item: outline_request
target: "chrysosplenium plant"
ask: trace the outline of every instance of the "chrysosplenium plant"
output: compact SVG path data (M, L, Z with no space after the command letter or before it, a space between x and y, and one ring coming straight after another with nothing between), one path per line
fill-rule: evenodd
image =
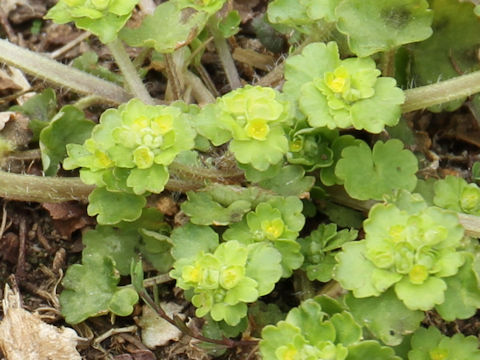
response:
M285 128L292 123L289 103L281 97L278 92L271 88L248 85L240 89L233 91L218 99L217 103L204 108L199 118L197 128L199 133L211 140L214 145L218 146L230 141L229 148L239 163L249 165L260 171L265 171L270 166L280 162L288 150L288 142L285 132Z
M81 167L80 176L85 183L98 186L90 196L89 215L100 214L98 220L105 224L113 224L122 220L131 221L138 219L146 202L145 197L150 193L160 193L169 179L168 167L180 152L193 148L195 133L186 115L177 107L160 105L156 106L146 105L138 100L134 99L116 109L110 109L102 114L99 125L95 127L90 138L82 145L72 144L67 146L68 155L63 164L65 170ZM122 211L117 208L109 209L108 200L126 206ZM106 202L106 206L101 205L102 201Z
M270 35L286 34L292 47L306 41L284 61L284 86L242 85L224 38L239 31L240 17L225 0L171 0L162 2L135 28L124 28L137 4L137 0L59 0L46 16L60 24L73 21L77 27L90 31L108 46L119 67L133 98L105 111L96 125L66 106L40 134L41 147L52 158L62 158L64 170L79 169L81 181L96 187L89 195L88 215L97 216L98 228L86 234L82 262L67 270L61 302L67 321L74 323L109 312L119 315L130 315L138 298L132 287L118 286L121 276L127 275L130 261L140 255L155 270L168 274L195 309L195 316L206 318L205 333L215 333L216 341L189 331L189 335L227 346L238 343L224 339L246 330L261 335L260 352L264 360L327 360L398 359L401 351L411 360L450 359L445 347L466 344L468 354L478 357L471 338L443 338L433 330L418 330L425 311L436 310L444 320L467 319L480 307L478 246L466 234L457 213L480 214L480 189L454 176L432 183L418 181L419 160L397 137L409 138L407 127L391 129L401 121L401 113L414 103L399 86L415 82L422 74L413 61L406 71L404 43L414 55L425 50L412 45L432 35L433 12L425 0L326 0L271 0L265 20L252 24L267 47ZM165 105L155 105L121 43L146 48L139 60L150 59L168 80ZM200 61L210 34L232 91L214 98L215 88ZM277 286L280 291L291 285L302 303L276 324L281 312L275 303L276 313L254 318L259 299L272 303L279 301L271 294ZM72 136L72 143L62 144L59 156L54 152L56 132L74 114L84 126L81 137ZM181 211L161 203L158 195L167 190L187 193L186 199L180 194ZM143 274L138 264L132 267L133 286L148 303L148 293L143 287ZM368 217L347 207L366 209L358 200L379 202L371 207ZM337 301L325 296L302 299L320 292L335 294ZM414 333L410 344L402 343L404 335ZM442 0L431 2L431 7L442 7ZM377 309L395 309L385 316ZM178 320L167 319L185 330ZM164 217L155 206L172 216Z

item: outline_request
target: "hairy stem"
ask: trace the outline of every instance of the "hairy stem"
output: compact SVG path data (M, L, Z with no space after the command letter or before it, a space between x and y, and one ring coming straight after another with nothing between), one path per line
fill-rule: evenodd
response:
M173 54L164 54L167 76L168 80L168 84L171 90L171 96L173 101L178 100L183 98L184 88L183 79L178 68Z
M40 202L63 202L73 200L85 202L87 201L88 196L94 187L89 185L85 185L79 178L55 177L45 177L10 173L0 169L0 197L13 200Z
M229 84L232 91L242 86L239 75L227 43L218 29L217 24L218 20L213 16L209 22L208 28L213 37L213 40L219 57L222 64Z
M187 84L191 87L193 96L197 102L201 106L215 102L215 98L213 95L205 85L200 78L199 79L196 75L189 71L185 72L185 80Z
M138 75L138 73L136 69L133 65L128 55L122 42L118 38L113 41L107 44L107 46L109 49L121 71L128 86L131 92L134 96L138 98L146 104L152 105L156 104L146 89L142 81Z
M338 186L339 187L331 187L328 191L329 196L332 201L352 208L361 211L368 212L370 208L378 202L373 200L362 201L354 199L348 196L345 191L342 187ZM480 217L472 215L461 213L457 213L460 224L464 227L466 236L476 237L480 237Z
M480 92L480 71L476 71L471 73L443 81L433 84L405 90L406 100L402 107L403 113L426 108L430 106L439 104L469 96L478 92Z
M103 80L79 70L62 64L58 62L13 44L6 40L0 39L0 63L5 63L20 69L34 76L53 83L61 87L70 89L81 94L94 95L101 97L107 102L115 104L120 104L128 101L132 96L120 87L108 81Z

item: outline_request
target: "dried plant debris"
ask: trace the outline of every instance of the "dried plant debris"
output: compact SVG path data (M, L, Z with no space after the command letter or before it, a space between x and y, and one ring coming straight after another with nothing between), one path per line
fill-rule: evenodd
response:
M22 308L19 294L6 285L4 293L3 305L4 317L0 324L0 348L4 356L8 360L35 360L44 359L67 360L80 360L81 356L76 349L77 342L81 339L73 329L63 327L59 328L43 322L38 315L30 313Z

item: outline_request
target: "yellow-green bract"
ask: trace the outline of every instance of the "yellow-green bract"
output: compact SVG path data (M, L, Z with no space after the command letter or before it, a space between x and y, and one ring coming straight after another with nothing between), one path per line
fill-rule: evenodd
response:
M395 355L393 349L382 346L376 341L363 341L361 327L356 323L351 314L347 312L338 302L325 296L319 296L304 301L300 306L291 310L284 321L278 322L276 326L268 325L263 329L260 344L261 355L264 360L310 360L325 359L348 360L368 359L399 360L400 358Z
M202 317L209 313L215 321L223 320L229 325L237 325L247 314L247 303L256 301L259 297L267 294L272 291L275 284L280 278L282 272L280 262L281 257L278 251L269 244L261 243L246 245L234 240L225 242L218 245L218 235L210 228L189 224L174 231L172 235L173 248L172 253L175 259L174 267L170 274L177 282L177 286L190 292L192 304L197 307L196 315Z
M62 24L73 21L77 27L89 31L98 36L103 43L108 43L116 39L118 32L125 24L130 17L134 8L139 0L60 0L55 6L50 9L46 16L47 19L52 19L57 23Z
M305 47L301 55L292 56L287 59L285 67L285 74L286 82L283 89L286 95L293 101L298 102L300 109L311 127L328 127L329 129L354 127L359 130L363 129L372 133L380 133L386 125L391 126L396 125L401 115L400 105L404 102L404 95L402 90L396 87L395 79L387 77L379 77L380 71L376 69L375 62L369 58L351 58L340 61L337 43L331 42L327 44L321 43L314 43Z
M283 100L278 92L271 88L247 85L243 88L231 92L218 99L217 103L203 108L196 121L198 132L212 141L214 145L218 146L232 139L229 146L238 162L251 165L257 170L264 171L271 165L279 163L288 151L288 142L283 125L289 125L291 121L290 108L288 102Z
M134 99L116 109L109 109L102 114L99 124L93 129L91 137L86 140L83 145L71 144L67 146L68 157L64 161L63 165L65 169L81 168L80 175L85 183L98 185L90 196L89 215L100 214L99 221L108 224L112 224L122 220L132 221L139 217L145 202L144 197L150 193L160 193L169 179L168 166L180 152L193 148L194 144L195 132L191 127L186 115L176 106L156 106L146 105L137 99ZM114 215L119 209L114 204L115 200L127 205L123 211L130 210L123 218ZM112 212L111 216L101 216L107 212Z
M345 244L342 251L337 256L338 265L334 268L334 277L345 288L353 291L354 297L378 296L393 286L397 297L411 310L429 310L445 301L446 279L457 274L465 261L465 255L463 239L464 231L455 213L435 207L429 207L423 202L417 201L402 209L393 204L377 204L371 209L368 219L364 222L365 240Z

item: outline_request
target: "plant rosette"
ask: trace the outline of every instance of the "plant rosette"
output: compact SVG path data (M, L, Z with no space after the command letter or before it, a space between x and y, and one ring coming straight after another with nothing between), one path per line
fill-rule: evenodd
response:
M213 252L200 251L193 257L180 258L175 263L170 275L177 280L177 286L185 290L193 289L192 304L197 308L196 315L202 317L208 314L216 321L225 321L228 325L235 326L247 315L247 304L256 301L259 297L267 294L273 290L274 285L281 277L280 254L272 247L267 244L257 244L245 245L237 241L228 241L219 245Z
M222 145L230 140L229 149L234 155L237 161L243 164L249 164L258 170L264 171L272 165L280 162L288 150L288 141L285 131L284 126L290 125L291 117L289 103L281 99L280 94L272 88L248 85L243 88L231 92L218 99L217 103L203 108L197 119L197 129L200 134L210 139L215 146Z
M324 359L347 360L376 359L395 360L401 359L394 355L393 349L381 345L375 340L362 341L362 329L354 320L351 314L345 311L335 300L324 297L318 297L304 301L298 308L291 309L284 321L278 322L276 326L268 325L262 331L262 339L259 344L263 360L311 360ZM323 304L328 311L322 308Z
M283 277L289 277L294 269L299 268L302 264L304 259L301 250L301 245L297 240L300 230L303 228L305 221L302 211L303 206L301 200L292 196L287 198L277 197L265 202L258 204L254 211L248 212L241 222L233 224L227 229L223 235L224 240L237 240L245 244L250 244L262 242L270 243L279 251L282 256Z
M467 183L464 179L452 176L447 176L445 179L436 181L434 185L434 197L433 202L437 206L455 211L480 216L480 189L475 183Z
M227 0L170 0L173 2L180 8L188 8L186 7L192 8L198 11L202 11L206 12L211 15L214 14L222 8L226 1Z
M372 133L380 133L386 125L392 126L397 124L401 114L401 105L405 98L402 90L396 86L395 79L387 77L379 77L380 73L372 58L360 58L356 57L340 60L338 46L334 41L327 44L321 43L314 43L305 47L301 55L291 56L286 60L285 71L286 82L283 89L288 97L299 104L299 108L305 115L311 127L328 127L329 129L354 127L359 130L363 129Z
M344 244L342 251L336 256L338 263L334 270L334 277L345 289L352 290L354 296L360 298L380 295L393 285L398 298L411 310L429 310L445 301L446 279L455 275L466 260L463 245L464 230L454 212L434 207L427 207L424 202L418 202L408 210L402 209L393 204L377 204L371 209L368 219L364 221L365 240Z
M45 18L54 20L57 24L64 24L73 21L78 28L89 31L98 36L103 43L108 43L116 39L118 33L122 28L130 17L134 8L137 4L139 0L60 0L55 6L50 9Z
M102 114L99 125L94 128L91 136L83 145L71 144L67 146L68 157L64 162L64 169L71 169L81 167L81 177L84 182L101 186L106 186L107 190L118 191L124 191L125 186L139 196L149 191L155 193L161 192L169 177L167 167L181 151L188 150L194 147L195 131L191 128L185 114L175 107L145 105L138 99L134 99L116 109L109 109Z
M100 213L98 221L103 224L114 224L122 220L132 221L138 218L146 201L144 197L151 193L160 193L169 179L168 166L180 152L193 148L196 133L191 127L186 115L177 107L160 105L156 106L146 105L136 98L116 109L109 109L102 114L99 125L95 126L90 137L82 144L67 144L68 157L63 161L63 167L70 170L80 167L80 176L83 182L98 186L89 196L88 214L92 216ZM122 212L117 211L121 204Z

